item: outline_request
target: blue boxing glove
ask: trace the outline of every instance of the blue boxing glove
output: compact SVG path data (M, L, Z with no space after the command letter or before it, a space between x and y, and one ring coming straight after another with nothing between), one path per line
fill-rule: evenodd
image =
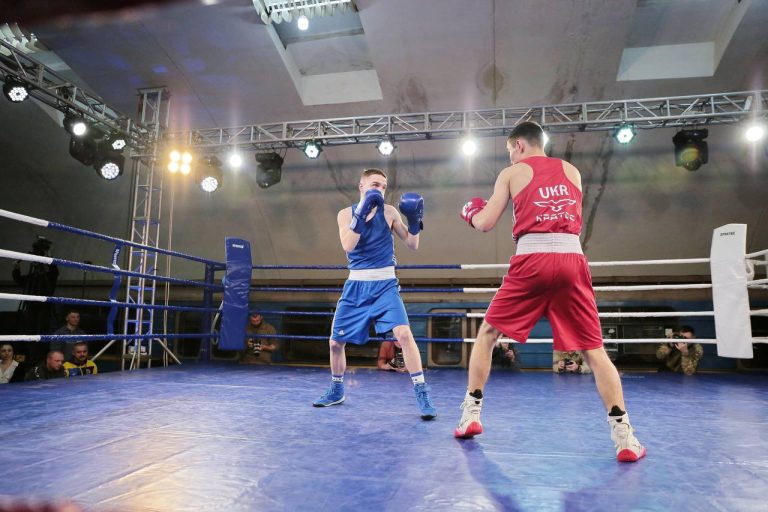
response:
M413 235L418 235L423 228L423 222L424 202L423 197L416 193L410 192L402 194L399 205L399 209L408 221L408 232Z
M365 227L367 217L373 209L375 207L382 207L384 203L384 198L382 193L375 189L369 189L353 211L353 216L350 225L350 230L361 235Z

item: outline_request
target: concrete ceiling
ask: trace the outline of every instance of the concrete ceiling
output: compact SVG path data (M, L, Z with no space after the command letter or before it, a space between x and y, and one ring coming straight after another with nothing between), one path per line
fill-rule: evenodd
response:
M126 115L135 115L137 88L167 86L172 94L170 125L173 130L382 113L432 111L709 93L768 88L768 0L356 0L361 31L302 41L288 31L284 48L260 19L250 0L159 3L93 17L40 19L25 25L91 90ZM464 262L505 261L513 247L506 224L492 234L470 233L455 215L469 195L489 195L495 175L506 163L503 140L484 140L481 155L470 162L457 155L452 141L401 144L394 158L384 161L368 145L327 149L318 161L309 162L297 151L289 151L283 169L283 182L265 191L255 187L253 158L239 174L228 172L223 189L207 198L191 188L176 193L174 246L179 250L221 258L221 235L241 235L254 241L254 259L262 264L308 262L343 263L336 232L335 211L355 200L355 185L361 166L376 165L390 169L393 193L417 189L428 198L427 228L420 252L401 257L406 262ZM749 223L752 250L768 247L764 201L766 160L740 144L735 127L711 130L709 164L693 174L672 165L671 130L646 131L629 147L616 147L605 134L558 135L552 149L554 156L567 156L582 169L585 180L588 255L595 260L707 256L712 227L727 222ZM68 156L64 132L34 104L13 105L0 103L0 145L4 156L3 173L13 186L3 192L3 208L127 237L130 178L125 175L119 184L104 183ZM712 60L712 76L659 75L677 78L619 79L626 50L712 42L721 56ZM290 55L302 77L339 74L346 69L376 71L380 100L307 105L283 53ZM35 230L1 222L7 246L25 251ZM688 65L670 54L659 65L674 69ZM325 89L349 85L342 76L328 76ZM72 248L60 249L75 259L94 259ZM455 231L471 242L456 245Z

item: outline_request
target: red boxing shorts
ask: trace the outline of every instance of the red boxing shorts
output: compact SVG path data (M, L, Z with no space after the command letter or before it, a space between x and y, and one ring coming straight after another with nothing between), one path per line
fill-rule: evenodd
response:
M521 343L526 342L530 332L538 320L543 316L547 317L552 327L554 344L554 350L567 351L596 349L603 345L601 329L587 259L580 253L531 253L513 256L510 260L510 266L501 286L488 307L485 320L505 336Z

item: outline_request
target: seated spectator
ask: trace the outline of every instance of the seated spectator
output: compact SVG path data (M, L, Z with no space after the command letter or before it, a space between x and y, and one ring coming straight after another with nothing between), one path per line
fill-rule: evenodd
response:
M687 375L693 375L697 370L698 365L703 355L703 348L701 344L695 343L688 341L696 338L694 329L689 326L682 326L680 330L679 334L673 334L673 342L660 345L657 350L656 357L664 363L662 370L669 370Z
M492 367L501 369L516 370L520 370L520 365L517 351L513 343L507 342L497 342L494 347L492 354Z
M72 377L84 375L98 374L97 366L93 361L88 359L88 347L86 342L78 342L73 345L73 353L70 359L63 364L64 369L67 377Z
M280 345L278 339L262 338L256 338L246 337L246 348L241 354L240 363L257 364L271 364L274 352L278 351ZM246 336L250 334L267 335L276 334L276 330L274 326L264 321L262 315L258 313L252 313L249 317L249 322L246 328Z
M10 344L2 344L0 347L0 384L19 382L24 381L24 366L16 360L14 356L14 347Z
M25 381L45 380L49 379L66 377L66 373L62 365L63 365L64 357L61 351L54 350L47 353L46 361L30 369L25 376Z
M83 335L87 333L79 327L81 316L79 311L69 308L65 318L65 324L52 333L55 335ZM70 357L75 340L70 340L66 342L60 341L51 342L51 350L60 350L65 354L65 358Z
M593 373L586 362L585 362L581 351L559 351L555 350L553 353L553 371L557 373L565 373L588 374Z
M380 345L377 360L377 369L385 371L392 371L403 372L407 371L405 367L402 351L396 342L388 341L383 341Z

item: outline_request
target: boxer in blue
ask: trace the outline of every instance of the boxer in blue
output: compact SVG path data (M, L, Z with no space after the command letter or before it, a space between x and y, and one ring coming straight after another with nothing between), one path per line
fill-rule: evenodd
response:
M413 382L421 418L429 421L436 416L436 411L430 399L422 368L420 354L409 325L407 314L399 292L399 284L395 276L394 233L412 250L418 249L423 213L423 198L416 193L406 193L401 196L399 207L408 222L406 226L397 210L392 206L383 203L387 184L386 174L380 169L368 169L362 173L359 185L360 201L350 207L342 209L337 216L341 245L347 254L349 274L335 313L330 340L331 385L324 395L313 402L315 408L341 404L345 399L343 378L346 367L345 346L348 342L360 345L367 343L370 322L374 321L377 334L392 331L402 347L404 362Z

